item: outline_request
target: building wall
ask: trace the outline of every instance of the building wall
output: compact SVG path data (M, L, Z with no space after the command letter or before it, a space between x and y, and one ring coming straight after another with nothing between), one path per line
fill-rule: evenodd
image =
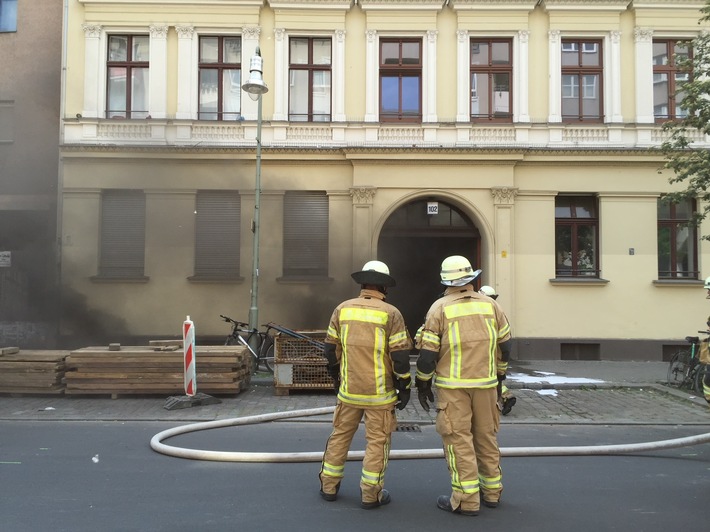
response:
M196 38L207 33L242 35L242 81L247 80L249 60L257 44L264 59L263 78L270 91L262 97L262 128L259 299L260 322L275 321L296 329L323 329L335 304L357 292L349 274L377 255L380 238L392 216L411 202L432 200L455 206L479 231L483 283L494 285L513 324L519 358L661 358L686 335L701 327L708 311L700 279L707 274L708 244L699 242L699 280L658 283L657 198L672 189L661 157L650 149L664 140L661 128L642 114L649 108L650 63L641 63L651 37L686 38L700 30L698 4L652 2L639 8L627 2L521 1L496 2L360 1L201 2L198 10L175 1L109 2L70 1L67 28L67 87L62 128L62 283L71 304L62 330L66 336L80 333L90 321L96 338L176 336L185 315L193 317L199 334L216 339L227 331L219 313L246 320L250 297L252 261L251 223L255 200L257 104L242 95L242 122L196 121ZM241 197L240 279L222 283L192 281L195 249L195 199L198 190L238 190ZM102 190L139 189L146 193L145 278L136 283L98 278ZM106 36L112 32L151 34L151 120L104 120ZM420 36L424 48L423 123L393 124L378 120L377 41L382 36ZM329 201L328 278L305 280L283 277L284 194L296 190L325 190ZM473 37L511 37L514 50L514 123L472 124L468 118L468 41ZM589 283L555 279L555 197L561 193L589 193L598 197L601 277ZM593 124L567 124L559 118L559 41L567 36L603 39L605 121ZM332 122L288 122L288 36L333 36ZM420 249L423 263L436 268L443 258ZM421 277L421 290L439 290L436 276Z
M48 346L52 344L56 332L53 325L56 321L58 268L56 236L59 123L61 92L62 20L62 0L44 0L40 2L17 2L15 24L1 26L11 31L0 31L0 53L3 73L0 77L0 251L5 259L0 262L0 345ZM9 17L11 11L5 11L0 16Z

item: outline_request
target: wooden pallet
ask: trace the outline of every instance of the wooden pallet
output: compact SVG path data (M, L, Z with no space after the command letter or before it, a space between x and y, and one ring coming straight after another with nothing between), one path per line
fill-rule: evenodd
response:
M69 395L88 394L107 394L113 397L132 394L151 395L184 394L183 350L167 350L165 345L146 346L121 346L119 350L111 350L107 347L89 347L73 351L66 357L65 393ZM250 382L249 355L242 346L195 346L195 359L197 392L215 395L235 395L247 388Z
M63 379L65 371L65 358L69 352L65 351L24 350L15 348L3 348L0 352L0 393L19 394L61 394L64 390Z

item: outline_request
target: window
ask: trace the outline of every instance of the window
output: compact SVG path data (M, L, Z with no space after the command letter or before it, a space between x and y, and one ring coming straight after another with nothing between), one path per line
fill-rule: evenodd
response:
M110 35L108 39L107 72L107 118L148 118L149 88L149 36L119 35Z
M16 32L17 28L17 0L0 0L0 32Z
M237 192L227 191L198 191L196 200L195 241L195 265L194 274L195 278L214 279L235 279L239 277L241 218L240 197Z
M143 191L125 190L107 190L102 193L101 204L99 277L123 279L140 278L144 277L145 229L145 196Z
M422 104L421 100L422 82L422 43L420 39L382 39L380 43L380 120L384 122L400 121L405 122L420 122L422 118Z
M198 120L239 120L241 116L241 69L242 53L240 37L201 36L199 40L199 87Z
M471 78L471 120L512 121L512 93L511 89L512 73L512 40L471 40L470 64Z
M691 80L690 72L681 68L678 63L684 60L692 58L692 51L686 43L673 40L665 40L659 41L653 40L653 91L654 115L657 121L664 121L684 118L686 113L680 106L683 99L683 84Z
M566 121L585 121L598 122L603 119L602 83L603 69L602 46L600 41L563 40L561 51L561 74L562 119Z
M658 261L659 279L682 278L698 279L699 274L697 264L697 241L696 226L689 225L696 211L696 201L687 199L677 203L672 203L660 198L658 202Z
M327 122L331 121L331 74L332 42L330 38L316 38L294 37L289 40L289 121Z
M328 198L325 192L312 191L286 192L284 199L284 224L283 277L326 277L328 273L328 235L329 207Z
M597 199L592 196L562 196L557 197L555 203L556 272L556 277L599 277L598 252L598 230Z

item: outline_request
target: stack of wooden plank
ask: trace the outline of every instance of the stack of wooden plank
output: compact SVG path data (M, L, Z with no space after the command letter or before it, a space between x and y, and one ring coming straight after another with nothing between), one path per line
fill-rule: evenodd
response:
M63 379L65 371L65 358L69 351L21 350L16 347L8 347L0 349L0 393L21 394L60 394L64 391Z
M170 342L157 341L148 346L119 346L115 344L105 347L88 347L73 351L66 357L65 394L108 394L113 397L129 394L151 395L184 394L184 357L182 349L182 341ZM195 347L195 360L197 392L215 395L234 395L247 388L250 382L249 355L242 346L199 346Z

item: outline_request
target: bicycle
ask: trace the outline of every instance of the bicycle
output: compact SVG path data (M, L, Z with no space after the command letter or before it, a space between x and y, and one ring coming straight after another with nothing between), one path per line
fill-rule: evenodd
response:
M237 321L225 315L219 315L223 320L231 324L232 330L225 340L225 345L242 345L248 350L254 360L253 373L256 373L261 365L270 373L274 374L274 337L270 331L275 328L270 324L261 325L267 329L264 332L256 329L250 329L247 323ZM251 346L256 341L256 352Z
M690 389L701 395L703 392L703 379L706 373L710 373L710 369L704 364L700 363L699 355L701 342L700 338L696 336L688 336L684 338L691 346L675 353L671 358L669 365L667 381L669 386ZM701 334L710 335L710 331L697 331Z

